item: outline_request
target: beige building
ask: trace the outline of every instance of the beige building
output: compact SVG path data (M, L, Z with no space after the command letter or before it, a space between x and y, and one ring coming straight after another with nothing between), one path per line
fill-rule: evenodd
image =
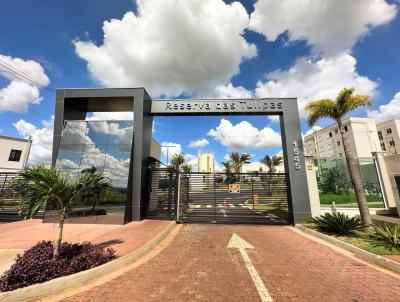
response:
M400 153L400 120L391 120L377 125L377 132L381 148L385 153L385 155L398 154Z
M215 172L215 159L214 154L210 153L199 153L197 157L198 161L198 172L202 172L213 173Z
M244 173L248 173L265 172L269 172L269 170L267 166L261 163L251 163L247 164L243 164L241 172ZM284 173L284 164L282 160L282 163L274 168L276 169L275 173Z
M355 118L351 117L343 121L344 137L347 141L354 157L362 158L363 157L372 158L372 152L380 152L381 148L378 137L377 130L374 119L368 118ZM304 139L305 154L323 158L338 157L344 157L343 147L338 128L336 124L334 124L305 136Z
M24 139L5 136L0 135L0 173L9 172L16 172L23 168L27 165L31 144L31 139Z

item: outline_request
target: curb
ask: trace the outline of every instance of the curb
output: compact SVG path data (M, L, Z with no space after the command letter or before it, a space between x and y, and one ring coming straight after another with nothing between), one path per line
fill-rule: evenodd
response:
M400 263L384 257L369 252L342 241L338 239L332 237L318 232L314 230L310 229L296 223L295 228L305 233L313 236L330 243L334 245L350 252L359 257L369 261L377 265L382 266L395 272L400 273Z
M156 246L176 227L176 223L172 223L155 238L141 247L134 251L97 267L74 274L50 280L43 283L37 284L7 292L0 293L0 301L9 302L29 301L35 299L42 298L76 286L80 286L84 283L92 281L100 276L108 274L123 268L142 257L152 250Z

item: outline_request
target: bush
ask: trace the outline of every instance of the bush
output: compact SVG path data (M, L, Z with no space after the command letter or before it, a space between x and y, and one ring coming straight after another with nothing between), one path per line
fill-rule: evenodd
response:
M375 223L373 226L375 233L375 237L380 240L383 241L390 246L398 248L400 248L400 242L399 225L397 224L392 225L386 222L385 223L376 225Z
M350 217L342 213L335 213L333 214L329 213L325 213L325 214L315 218L312 218L312 222L315 223L319 230L325 232L329 232L334 233L340 235L346 235L351 233L364 227L361 221L358 217L354 217L350 218Z
M16 261L9 270L4 273L0 278L0 292L8 291L38 283L42 283L55 278L72 274L98 266L107 262L115 258L115 251L110 248L106 249L99 245L86 242L81 244L63 243L61 244L59 257L53 257L54 247L54 243L50 241L41 241L31 248L25 251L22 256L17 254Z

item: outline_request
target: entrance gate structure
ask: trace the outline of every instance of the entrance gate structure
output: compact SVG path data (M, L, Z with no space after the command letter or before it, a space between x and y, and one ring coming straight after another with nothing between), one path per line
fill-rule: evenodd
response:
M153 116L166 116L195 115L200 116L221 115L278 115L280 120L284 166L285 166L288 210L290 223L300 222L302 218L312 216L308 191L297 100L293 98L237 99L200 99L178 100L152 100L144 88L111 88L109 89L58 89L56 95L56 100L52 164L55 165L65 122L67 120L84 120L87 112L97 112L130 111L134 112L132 145L127 190L127 201L124 208L125 214L124 222L144 219L150 206L149 195L149 167L150 148L152 133ZM219 198L217 187L214 185L217 202ZM189 186L189 194L192 187Z

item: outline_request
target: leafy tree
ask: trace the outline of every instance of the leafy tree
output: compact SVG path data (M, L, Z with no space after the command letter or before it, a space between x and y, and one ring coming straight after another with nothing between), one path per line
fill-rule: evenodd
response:
M185 163L185 159L183 155L181 154L174 154L171 160L171 166L175 169L179 171L180 171L181 166Z
M321 99L310 102L305 108L308 112L308 123L311 128L320 118L331 118L336 122L338 126L349 172L351 180L355 193L360 213L361 219L365 227L369 227L372 223L369 211L367 200L365 194L365 190L359 169L350 149L348 143L344 138L345 129L342 124L342 120L346 114L360 107L372 104L372 99L367 96L361 95L353 95L354 91L354 88L345 88L340 91L335 100L329 99Z
M184 163L182 166L182 169L183 173L188 174L190 174L192 171L192 166L188 164Z
M231 162L232 161L227 161L220 164L222 164L224 168L224 172L226 173L226 183L233 183L235 182L235 178L233 174L233 166Z
M112 187L108 179L104 177L102 173L98 172L88 173L83 173L76 182L70 182L67 178L63 177L59 170L45 167L42 165L25 168L19 172L19 177L12 184L13 189L20 193L22 198L22 203L20 212L27 218L31 218L36 215L39 210L47 204L53 205L57 208L59 220L58 225L58 229L55 241L54 250L54 256L58 257L62 240L62 233L65 220L71 212L73 204L79 201L85 196L92 194L98 194L100 189L100 194Z
M269 155L265 155L261 160L261 163L267 166L270 174L276 172L276 167L280 165L282 162L283 158L277 155L273 155L271 158Z
M342 193L347 189L347 186L346 177L338 167L333 167L329 169L328 169L323 173L321 178L322 180L320 186L321 184L321 189L323 193L341 194Z

